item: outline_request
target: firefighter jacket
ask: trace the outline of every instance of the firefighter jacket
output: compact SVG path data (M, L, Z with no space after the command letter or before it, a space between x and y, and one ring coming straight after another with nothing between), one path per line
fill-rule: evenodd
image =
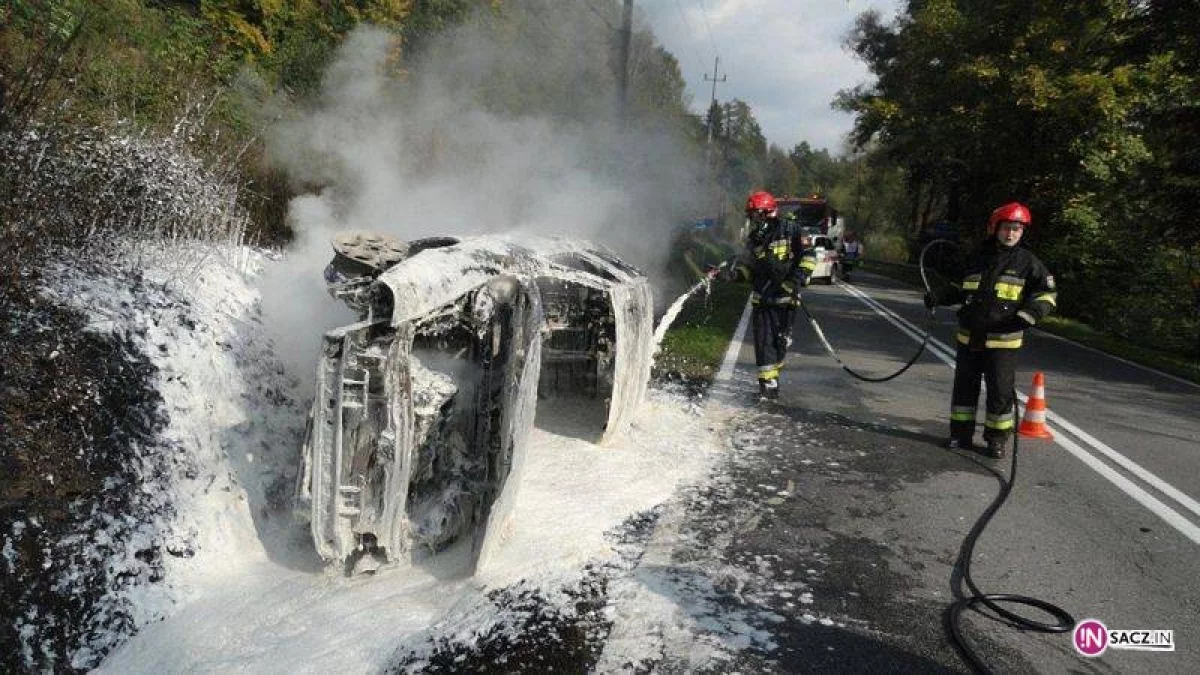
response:
M1006 247L991 237L972 253L967 260L961 283L954 285L938 304L963 304L958 312L959 326L955 336L957 342L975 348L1019 348L1022 344L1024 331L1056 309L1056 290L1054 278L1035 254L1020 246Z
M735 280L747 280L752 284L751 304L756 305L795 306L799 304L799 288L807 285L809 277L816 266L815 254L810 250L804 250L798 229L777 219L771 219L766 222L758 232L751 232L748 243L748 249L730 269L729 277Z

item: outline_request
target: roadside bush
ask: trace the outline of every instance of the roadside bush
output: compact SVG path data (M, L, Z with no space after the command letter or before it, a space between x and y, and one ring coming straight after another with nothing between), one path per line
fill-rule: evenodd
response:
M867 258L876 261L891 263L903 263L908 262L908 247L903 236L894 232L872 232L863 238Z
M240 182L231 160L211 168L189 151L189 143L200 120L197 116L180 118L172 134L161 138L124 126L113 129L102 127L77 128L33 123L20 132L0 133L0 154L6 157L6 170L0 184L0 223L5 233L0 248L0 301L36 276L37 269L48 257L73 252L89 252L103 256L114 237L175 241L198 240L241 245L247 238L249 215L239 204Z
M1178 250L1153 244L1130 249L1127 241L1114 241L1091 257L1066 261L1047 260L1059 281L1059 308L1064 316L1080 320L1098 330L1127 340L1135 344L1173 354L1196 357L1200 320L1193 305L1194 297L1188 281L1186 260Z

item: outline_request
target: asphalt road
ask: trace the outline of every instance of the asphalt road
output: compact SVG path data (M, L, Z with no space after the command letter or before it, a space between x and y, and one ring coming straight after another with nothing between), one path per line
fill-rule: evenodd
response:
M708 395L719 404L701 409L730 450L709 481L684 489L665 504L632 517L615 537L621 560L587 568L566 609L513 587L491 594L498 607L508 607L512 627L480 638L440 637L430 659L397 662L395 672L850 673L961 673L973 670L947 634L947 609L964 594L964 541L1008 481L1012 463L944 449L952 378L952 311L939 309L928 348L907 372L885 383L853 379L829 356L803 314L798 317L777 403L758 401L751 344L741 333ZM1114 649L1088 659L1076 652L1071 633L1047 634L1018 629L985 610L964 612L962 632L986 667L996 673L1200 673L1200 503L1200 443L1200 388L1039 332L1028 334L1017 385L1027 389L1035 369L1044 372L1053 441L1020 441L1012 493L979 537L969 569L981 592L1019 594L1055 604L1078 620L1097 619L1111 629L1173 631L1174 652L1152 652ZM804 301L845 363L866 375L894 373L915 354L928 323L918 290L863 272L850 284L809 287ZM1005 608L1040 622L1052 619L1038 610L1009 604Z
M757 517L726 540L725 550L772 560L774 569L800 570L807 604L772 607L784 618L769 629L780 648L763 658L747 655L741 668L780 672L969 671L945 634L944 610L959 590L957 561L964 537L997 494L1011 464L938 447L946 432L952 376L952 311L941 308L928 351L906 373L884 384L854 380L830 357L803 315L798 317L778 403L757 403L753 390L753 352L748 340L742 344L731 380L717 385L713 393L746 408L729 431L742 460L730 468L746 499L762 503ZM1038 331L1030 331L1017 378L1019 391L1028 393L1034 370L1044 372L1053 441L1021 440L1015 486L1009 500L980 537L970 569L984 592L1030 595L1057 604L1079 619L1097 618L1110 629L1174 630L1175 652L1109 650L1090 660L1076 653L1069 634L1042 634L1018 630L980 613L969 613L964 629L985 660L998 672L1200 673L1200 470L1200 388ZM885 278L859 272L852 283L806 289L804 301L845 363L864 374L883 375L900 368L917 350L927 319L918 291ZM757 498L754 485L788 486ZM1014 611L1047 622L1039 611L1015 607Z

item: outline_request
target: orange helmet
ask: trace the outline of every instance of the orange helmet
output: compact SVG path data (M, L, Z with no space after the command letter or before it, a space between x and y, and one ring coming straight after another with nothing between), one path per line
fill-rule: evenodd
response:
M745 207L746 214L749 215L754 212L760 211L764 211L771 215L777 210L777 204L775 199L769 192L763 191L756 191L748 197Z
M1026 206L1018 202L1012 202L996 208L989 218L987 225L987 231L988 235L994 234L998 224L1002 222L1020 222L1026 227L1030 226L1032 222L1030 211Z

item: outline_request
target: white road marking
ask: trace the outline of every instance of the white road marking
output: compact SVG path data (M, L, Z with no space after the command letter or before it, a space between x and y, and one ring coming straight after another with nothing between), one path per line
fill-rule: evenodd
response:
M735 379L733 375L744 342L751 316L751 304L748 299L731 341L726 351L721 365L713 381L709 391L711 399L725 403L732 403L736 401L758 393L757 385L751 380L747 380L743 378Z
M1173 498L1182 506L1200 516L1200 503L1180 491L1119 453L1106 444L1097 439L1054 412L1047 410L1047 419L1062 427L1120 466L1168 496ZM1023 404L1026 397L1021 395Z
M1120 474L1060 432L1055 435L1054 442L1062 447L1162 519L1195 543L1200 544L1200 527L1198 527L1172 508L1148 493L1132 481Z
M1175 501L1188 510L1200 516L1200 503L1081 429L1056 413L1047 410L1047 416L1057 427L1054 441L1194 542L1200 544L1200 529L1178 512L1111 468L1065 435L1069 432L1111 460ZM923 332L910 322L884 306L861 290L851 285L839 283L839 287L857 298L912 339L919 342L924 338ZM952 348L931 336L926 348L949 367L954 368L954 357ZM1023 404L1027 401L1027 396L1018 390L1017 394Z
M748 300L736 328L735 333L727 349L720 368L716 377L716 382L726 382L731 376L740 352L748 326L752 307Z

